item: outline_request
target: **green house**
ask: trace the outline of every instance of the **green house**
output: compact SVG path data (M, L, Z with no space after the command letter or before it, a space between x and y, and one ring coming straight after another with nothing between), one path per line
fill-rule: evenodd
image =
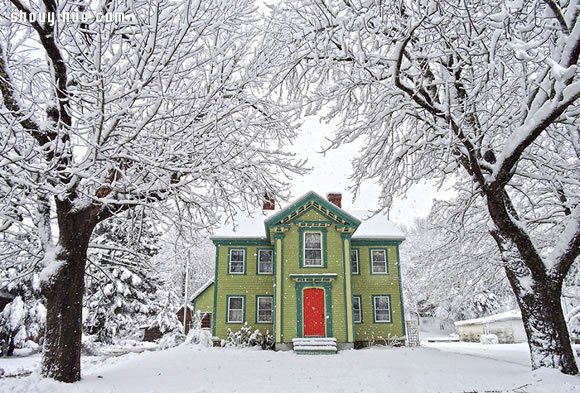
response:
M315 348L331 343L340 349L364 346L370 342L383 342L393 337L405 337L405 329L399 258L399 245L404 238L399 230L381 215L366 220L367 212L348 212L341 208L341 194L331 192L326 199L313 192L309 192L284 208L274 211L273 200L266 200L263 211L245 220L238 220L235 228L222 228L211 238L216 247L215 277L193 295L194 310L204 316L202 327L211 328L214 337L225 339L228 329L239 330L245 323L273 335L277 349L289 349L306 346L310 340Z

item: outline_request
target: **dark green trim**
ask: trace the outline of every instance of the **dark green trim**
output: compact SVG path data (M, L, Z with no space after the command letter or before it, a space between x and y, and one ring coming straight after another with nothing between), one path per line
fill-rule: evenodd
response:
M265 325L271 325L273 324L275 319L274 302L274 296L269 294L259 294L255 296L256 311L255 314L255 322L256 324ZM259 312L259 298L268 298L272 299L272 321L270 322L261 322L258 320Z
M314 192L310 191L290 205L283 209L278 213L265 220L266 229L289 215L294 211L311 200L317 203L334 214L341 217L344 220L352 224L356 227L360 226L361 221L333 204Z
M303 332L303 290L307 288L320 288L325 290L325 319L326 337L333 337L333 327L332 323L333 317L332 308L331 283L324 282L318 283L309 283L297 282L296 285L297 315L297 337L302 338L304 337Z
M404 309L403 287L401 275L400 260L399 248L398 245L396 249L397 259L397 266L399 282L400 302L401 314L402 328L403 336L407 336L406 335L405 310Z
M246 321L246 310L247 306L246 301L246 295L226 295L226 315L225 320L226 324L243 324L248 321ZM243 298L242 309L242 322L229 322L229 313L230 309L229 306L229 302L230 298L237 298L239 297Z
M368 249L369 253L369 266L370 270L369 271L371 275L388 275L389 273L389 266L388 249L386 248L370 248ZM384 251L385 257L385 272L374 272L373 269L372 251Z
M257 248L256 251L256 275L265 275L272 276L274 273L275 258L274 260L275 254L274 250L271 246L270 248ZM272 251L272 272L270 273L260 273L259 268L259 263L260 261L259 257L260 251Z
M360 269L360 248L356 248L351 246L350 267L351 265L351 275L359 275L361 274ZM359 270L355 273L352 269L352 251L356 251L357 255L357 270Z
M387 294L382 294L378 295L372 295L372 301L373 319L373 323L378 324L391 324L393 323L392 312L392 303L391 296ZM377 321L376 319L375 298L377 298L378 297L388 297L389 301L389 321Z
M212 318L212 336L216 336L216 324L217 306L218 276L219 278L218 271L218 263L219 259L220 247L216 246L215 266L214 281L214 298Z
M248 255L247 248L245 247L228 247L228 262L227 273L230 275L246 275L247 273L247 263ZM231 251L233 250L243 250L244 252L244 265L243 263L244 268L242 273L236 272L231 273Z
M211 238L212 242L216 245L235 246L239 245L244 246L271 246L271 243L265 238L262 237L258 238Z
M353 295L353 322L357 324L361 324L364 323L364 319L362 301L362 295ZM354 299L356 298L360 299L359 300L360 320L361 321L358 321L354 320Z
M328 229L325 227L298 227L299 241L299 268L327 268L328 263L327 252L327 245ZM304 239L305 233L321 233L321 238L322 248L321 253L322 261L322 265L310 266L304 265Z
M402 243L404 240L382 239L377 239L367 238L369 239L361 238L352 238L351 243L352 247L375 246L381 246L385 247L392 246L396 246Z

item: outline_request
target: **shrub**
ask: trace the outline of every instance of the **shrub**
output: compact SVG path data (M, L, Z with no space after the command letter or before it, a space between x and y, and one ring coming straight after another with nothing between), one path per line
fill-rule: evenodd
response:
M253 331L251 326L246 323L237 331L228 330L224 346L229 347L252 347L259 346L263 349L273 349L274 345L273 337L267 330L265 334L263 334L258 330Z

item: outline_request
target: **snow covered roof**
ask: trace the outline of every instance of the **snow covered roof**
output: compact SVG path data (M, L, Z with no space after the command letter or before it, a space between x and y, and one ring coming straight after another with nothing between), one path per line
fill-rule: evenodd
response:
M389 220L382 214L377 214L373 216L370 211L362 210L350 210L347 212L361 220L361 223L355 232L353 236L354 239L381 239L404 240L405 238L403 233L394 223Z
M245 216L239 213L234 218L234 222L230 221L214 231L212 238L216 238L225 239L230 238L234 239L245 238L261 238L266 239L264 223L266 219L278 213L281 210L267 211L261 211L261 210Z
M325 199L313 192L309 192L296 199L287 206L282 209L278 209L273 211L266 211L258 210L247 215L237 214L234 218L234 222L230 221L221 227L215 230L212 239L238 239L242 238L261 239L266 239L267 235L265 232L265 222L274 218L282 212L294 208L310 196L315 196L322 199ZM366 210L347 210L335 207L339 211L346 217L361 222L354 234L352 239L374 239L405 240L404 234L398 227L381 214L377 214L373 216L371 212Z
M520 310L511 310L509 311L492 315L485 317L474 319L459 321L455 322L455 326L474 325L479 324L483 324L507 320L521 320L522 318Z
M212 278L209 280L201 287L195 292L193 294L190 299L190 303L192 302L202 293L210 286L214 283L214 278Z

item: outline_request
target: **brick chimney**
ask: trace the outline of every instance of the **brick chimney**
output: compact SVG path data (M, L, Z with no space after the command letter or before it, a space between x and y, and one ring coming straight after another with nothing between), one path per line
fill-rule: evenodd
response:
M335 205L340 208L342 207L342 194L340 193L328 193L327 196L327 200Z
M274 198L270 193L266 192L264 193L263 206L263 210L275 210L275 202Z

